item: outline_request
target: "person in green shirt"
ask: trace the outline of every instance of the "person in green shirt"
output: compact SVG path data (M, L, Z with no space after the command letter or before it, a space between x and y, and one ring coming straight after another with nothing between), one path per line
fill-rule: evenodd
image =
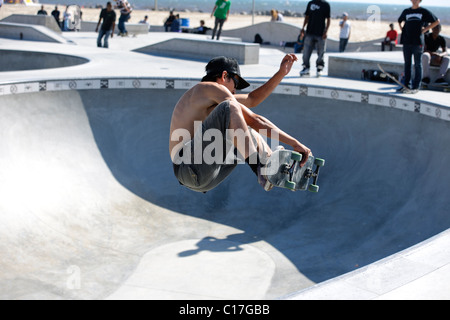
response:
M213 31L212 38L213 40L217 32L217 40L219 40L222 29L224 23L228 18L231 2L230 0L217 0L215 4L214 8L211 14L211 18L214 14L215 20L215 25ZM218 26L219 27L218 32L217 31Z

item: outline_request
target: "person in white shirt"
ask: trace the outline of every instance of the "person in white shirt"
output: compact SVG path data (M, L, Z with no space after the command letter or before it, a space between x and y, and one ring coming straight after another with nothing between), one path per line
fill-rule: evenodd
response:
M348 43L350 37L351 31L351 24L348 20L348 14L344 11L342 18L342 19L339 24L341 29L340 30L340 37L339 52L344 52Z

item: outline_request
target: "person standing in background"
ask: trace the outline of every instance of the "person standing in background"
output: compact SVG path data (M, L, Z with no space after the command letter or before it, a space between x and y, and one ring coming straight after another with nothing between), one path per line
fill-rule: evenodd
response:
M213 30L212 39L214 39L217 31L217 40L219 40L221 33L223 25L226 21L228 18L231 2L230 0L217 0L215 4L214 8L211 14L211 18L213 15L215 18L215 25Z
M172 21L171 26L171 32L181 32L181 25L180 16L178 13L176 16L175 14L175 19Z
M401 44L403 44L403 52L405 64L404 66L405 80L404 85L410 89L407 89L402 87L398 88L398 92L406 92L417 93L421 85L422 76L423 72L422 67L422 57L424 49L424 33L438 25L440 21L435 15L428 10L420 6L421 0L411 0L413 6L404 10L398 19L399 26L402 32L401 37ZM411 87L412 69L412 57L414 56L415 75Z
M171 28L172 23L176 18L176 17L173 12L174 11L170 11L169 16L164 23L165 32L169 32Z
M100 15L98 23L96 28L96 32L100 32L99 33L97 41L97 47L102 47L102 39L104 36L104 43L103 47L108 49L109 45L108 39L113 37L115 27L116 15L115 11L113 10L111 2L108 2L106 9L102 9ZM103 22L99 31L99 27L102 20Z
M271 21L284 21L284 18L282 14L277 11L279 10L272 9L271 12Z
M351 24L348 20L348 14L344 11L342 18L342 19L339 24L340 28L340 39L339 52L344 52L348 43L351 33Z
M41 5L41 9L37 12L37 15L48 15L47 11L44 9L44 5Z
M331 22L330 15L330 6L328 2L324 0L312 0L307 5L303 27L301 32L305 34L304 40L303 69L300 73L301 77L310 75L310 58L315 45L317 44L318 57L316 62L317 74L319 77L325 65L324 59L324 55L326 48L327 33Z
M61 28L60 13L60 11L59 11L57 6L55 6L55 8L51 13L51 14L55 19L55 20L60 28Z

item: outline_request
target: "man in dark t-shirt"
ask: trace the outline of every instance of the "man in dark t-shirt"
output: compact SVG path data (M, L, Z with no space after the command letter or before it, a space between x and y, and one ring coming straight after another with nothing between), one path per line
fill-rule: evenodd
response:
M326 49L326 42L328 29L330 25L330 6L328 2L324 0L312 0L307 5L303 27L301 33L305 35L304 40L303 69L300 73L300 76L308 76L310 67L310 58L316 43L317 44L318 58L316 62L317 74L319 76L325 65L323 57Z
M97 47L102 47L102 39L104 36L104 43L103 47L108 49L109 45L109 41L108 43L109 36L113 37L115 26L116 14L112 7L112 3L108 1L106 9L102 9L100 15L98 23L96 28L96 32L100 32L99 33L97 41ZM102 20L103 22L99 31L99 27Z
M427 9L420 7L421 0L411 0L412 4L412 7L404 10L398 20L400 28L402 31L401 40L401 44L403 44L403 52L405 64L405 86L406 86L412 89L411 92L416 93L420 88L423 71L422 70L422 58L424 43L424 34L426 32L440 23L439 19ZM414 56L415 74L411 88L410 86L412 71L412 58ZM402 87L397 90L406 92Z
M440 35L441 25L438 25L432 29L432 33L427 33L425 36L425 51L422 57L423 71L423 77L422 82L428 84L430 83L430 72L429 66L436 66L440 67L439 75L435 82L436 84L443 85L448 85L448 83L445 79L445 76L450 63L450 59L448 55L447 49L446 42L445 38ZM438 50L441 49L441 52Z
M55 19L55 20L60 28L61 26L60 15L60 11L59 11L57 6L55 6L55 8L51 13L51 14Z

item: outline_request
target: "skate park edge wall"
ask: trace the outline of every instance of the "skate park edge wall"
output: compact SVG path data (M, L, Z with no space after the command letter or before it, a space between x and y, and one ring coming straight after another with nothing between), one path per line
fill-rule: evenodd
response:
M304 192L291 193L284 190L262 191L247 167L241 165L218 189L204 195L191 192L178 185L173 175L167 148L170 117L175 103L183 93L197 83L197 79L112 78L88 79L70 79L0 84L0 112L13 112L7 105L16 100L28 106L33 101L44 110L49 101L65 104L68 98L80 97L100 153L117 181L135 195L158 206L183 214L232 226L244 231L247 236L240 240L251 242L252 236L267 241L289 259L297 269L314 282L322 282L376 261L416 244L449 228L450 222L447 212L450 201L444 194L450 178L448 170L443 170L450 161L449 140L450 108L421 101L377 93L295 84L280 84L273 95L262 104L259 112L310 147L316 156L325 158L327 162L319 178L320 191L317 195ZM58 148L69 148L70 142L59 141ZM76 192L76 186L66 185L70 192ZM262 83L252 83L249 91L257 87ZM49 154L50 164L57 160ZM58 128L50 128L55 136Z
M88 58L83 58L78 56L62 54L34 51L12 50L0 49L0 53L2 57L0 61L0 72L13 71L21 71L34 70L69 67L75 66L89 62Z

